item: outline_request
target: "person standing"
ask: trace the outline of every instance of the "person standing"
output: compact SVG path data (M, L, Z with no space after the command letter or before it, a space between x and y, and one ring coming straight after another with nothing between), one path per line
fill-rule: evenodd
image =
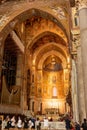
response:
M48 118L45 117L44 120L44 129L46 129L47 130L49 126L49 123Z
M15 128L15 124L16 126L15 122L16 123L15 117L14 115L11 119L11 127L14 128Z
M32 130L32 128L34 125L30 117L28 124L29 124L29 130Z
M19 115L17 125L18 130L19 129L23 128L22 127L22 121Z
M25 117L24 122L24 129L27 129L28 127L28 121Z
M9 130L11 127L11 120L9 116L8 115L7 122L7 126L5 128Z
M83 130L87 130L87 120L85 118L81 126L81 127Z
M7 124L7 120L5 118L2 122L2 130L4 130L6 128Z
M80 130L80 124L77 122L75 122L75 130Z
M70 130L71 128L71 123L70 125L71 121L70 118L67 116L65 119L66 130Z
M37 118L35 123L36 129L36 130L40 130L41 124L40 120L38 119L40 118Z

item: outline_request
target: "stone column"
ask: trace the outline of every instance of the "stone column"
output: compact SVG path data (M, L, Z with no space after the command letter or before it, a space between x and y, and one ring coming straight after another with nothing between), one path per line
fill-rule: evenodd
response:
M78 106L79 110L78 108L79 118L79 120L81 123L86 116L85 102L84 98L85 100L84 91L83 78L82 66L82 62L81 51L81 47L80 44L77 48L77 88L78 102Z
M2 37L0 40L0 103L2 103L1 99L2 101L2 68L3 58L3 54L4 50L3 52L4 48L4 45L3 47L4 43L1 41Z
M22 65L23 60L23 56L22 55L18 55L17 58L17 69L16 76L17 74L16 81L16 85L21 86L22 84L22 79L23 79L22 75L23 63Z
M73 109L73 117L74 121L78 121L78 107L77 94L77 77L76 68L76 64L75 59L72 59L72 65L71 78L72 94L72 97L73 101L72 99Z
M2 82L2 78L1 74L2 70L2 58L0 54L0 104L1 102L1 96L2 84L1 86Z
M22 66L23 64L22 76L23 74L22 80L22 84L21 97L21 103L22 113L24 114L27 109L28 109L27 102L27 79L26 81L27 75L27 58L26 49L23 56L23 61Z
M83 76L84 90L85 94L85 98L84 98L86 106L86 117L87 115L87 6L85 4L87 3L84 3L84 0L81 4L80 2L79 11L79 22L80 28L81 42L81 46L82 58L82 62Z

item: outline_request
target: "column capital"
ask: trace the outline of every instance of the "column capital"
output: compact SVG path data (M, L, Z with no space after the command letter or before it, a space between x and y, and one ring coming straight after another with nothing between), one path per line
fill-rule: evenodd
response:
M87 8L87 0L76 0L75 4L76 2L76 5L77 9L78 7L78 10L80 10L84 8Z

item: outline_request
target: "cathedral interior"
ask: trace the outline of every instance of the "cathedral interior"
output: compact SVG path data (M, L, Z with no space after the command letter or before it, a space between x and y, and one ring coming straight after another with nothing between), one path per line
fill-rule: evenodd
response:
M86 108L86 99L83 94L87 91L86 87L87 78L86 74L87 68L87 61L85 58L87 50L86 51L87 46L85 37L87 36L86 29L87 31L87 23L85 22L87 19L87 2L78 0L18 0L0 0L0 114L31 114L36 115L38 114L43 115L45 114L49 116L52 115L54 116L63 115L66 113L70 113L75 120L81 120L85 117L87 112ZM83 60L81 63L81 50L78 50L81 46L83 55L82 54ZM84 24L85 31L80 34L80 30L81 30ZM84 61L84 66L83 72L81 66ZM80 11L79 6L83 6ZM80 42L80 38L82 41L82 47ZM80 17L81 21L79 24L79 18ZM83 19L81 19L81 15ZM82 26L81 22L83 22Z

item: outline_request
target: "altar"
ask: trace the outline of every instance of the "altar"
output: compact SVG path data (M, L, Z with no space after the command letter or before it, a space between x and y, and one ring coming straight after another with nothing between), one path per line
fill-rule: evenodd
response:
M64 122L56 121L49 121L49 125L48 129L63 130L66 130L65 126L65 122L63 121ZM44 122L41 122L41 129L45 129L44 126Z
M46 115L59 115L59 108L46 108L45 111L46 111Z

